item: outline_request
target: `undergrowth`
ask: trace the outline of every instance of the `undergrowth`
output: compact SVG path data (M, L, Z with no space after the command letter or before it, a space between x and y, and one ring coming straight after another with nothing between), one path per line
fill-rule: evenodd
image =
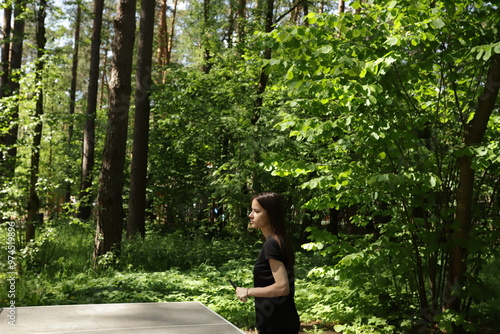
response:
M260 250L261 242L258 234L253 233L235 238L212 237L202 229L189 234L178 232L166 235L151 232L143 239L124 241L120 252L110 253L101 259L98 266L94 266L91 257L95 231L90 225L55 221L39 229L35 243L23 247L17 246L18 275L16 279L16 306L114 303L199 301L239 327L245 329L252 328L254 321L253 302L243 303L238 301L228 280L233 280L238 286L251 286L253 264ZM335 329L350 333L357 329L363 333L402 333L401 326L394 325L394 320L401 319L401 315L396 313L377 316L370 307L379 305L381 301L369 295L363 295L361 290L354 290L336 279L332 260L310 252L298 252L296 270L296 303L303 323L314 323L313 333L322 333L322 324L338 324ZM497 278L500 273L497 260L492 259L490 264L483 272L482 280L490 291L491 300L482 303L471 312L475 318L495 324L494 314L498 314L499 287ZM6 264L3 260L0 265L0 282L5 283L8 275ZM7 288L0 291L0 307L8 306ZM0 243L6 245L6 229L1 228ZM0 255L3 259L7 257L6 248L1 248ZM364 304L353 307L353 301Z

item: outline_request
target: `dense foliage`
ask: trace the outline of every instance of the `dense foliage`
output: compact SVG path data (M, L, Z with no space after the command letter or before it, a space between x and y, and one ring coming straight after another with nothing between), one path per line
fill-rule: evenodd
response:
M6 172L8 145L1 141L0 177L1 245L9 245L9 226L15 229L15 248L1 248L1 259L16 256L15 271L18 276L17 305L199 300L242 328L252 327L252 305L237 303L226 278L250 286L252 264L259 248L258 235L248 235L246 215L251 194L269 189L283 194L287 207L289 227L298 253L297 302L303 322L331 323L339 333L465 332L498 325L500 212L500 121L498 98L500 63L500 18L497 4L485 1L444 1L385 0L355 1L342 13L332 1L216 1L183 2L168 23L176 28L171 61L154 65L149 142L146 237L123 240L120 248L92 260L96 221L77 219L83 125L90 116L84 114L88 63L81 55L75 114L68 114L66 102L73 47L64 24L49 27L42 81L35 75L36 47L31 35L37 4L27 1L25 57L22 70L11 75L18 78L21 90L10 96L1 95L0 135L4 135L19 124L15 176ZM108 110L109 42L113 37L111 8L105 8L101 50L99 106L96 112L96 165L100 165L106 129L104 118ZM40 206L36 237L26 241L25 224L34 167L29 156L40 151L36 188ZM90 171L93 182L88 192L89 203L95 202L98 185L98 169ZM35 119L36 95L44 87L44 115ZM81 41L83 54L89 53L90 31L83 27ZM48 12L50 19L67 18L54 4ZM40 121L44 125L41 145L32 145ZM8 261L1 261L1 281L13 270ZM84 20L90 21L90 3L82 2ZM128 167L133 137L129 130L126 161ZM130 181L127 177L121 198L128 198ZM9 298L1 291L0 306L5 306ZM242 15L240 3L249 4Z

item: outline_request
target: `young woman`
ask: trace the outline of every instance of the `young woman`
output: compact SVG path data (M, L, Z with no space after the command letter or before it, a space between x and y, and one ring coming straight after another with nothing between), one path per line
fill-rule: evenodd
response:
M277 193L262 193L255 196L252 201L251 211L249 215L251 228L260 229L265 240L262 249L254 267L254 287L249 288L241 287L236 287L236 296L242 301L247 301L248 297L255 297L255 302L257 327L259 334L269 334L273 333L286 334L297 334L301 325L294 301L294 254L290 243L287 237L285 227L285 215L281 198Z

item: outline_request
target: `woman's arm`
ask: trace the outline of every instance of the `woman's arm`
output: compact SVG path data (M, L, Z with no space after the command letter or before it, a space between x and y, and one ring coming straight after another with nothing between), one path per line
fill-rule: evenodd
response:
M289 288L289 282L287 273L286 268L282 262L274 259L268 259L272 272L275 283L265 287L243 288L239 286L236 290L236 294L239 299L245 302L249 296L254 297L274 297L285 296L290 293Z

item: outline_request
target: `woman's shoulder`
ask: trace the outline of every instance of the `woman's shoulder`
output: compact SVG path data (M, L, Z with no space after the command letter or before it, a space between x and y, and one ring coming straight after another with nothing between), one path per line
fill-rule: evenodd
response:
M279 245L279 242L275 236L271 235L269 236L268 236L264 243L265 244L274 244Z
M281 247L279 242L277 238L276 237L271 235L265 241L263 245L263 249L267 250L268 252L277 253L275 252L281 253Z

